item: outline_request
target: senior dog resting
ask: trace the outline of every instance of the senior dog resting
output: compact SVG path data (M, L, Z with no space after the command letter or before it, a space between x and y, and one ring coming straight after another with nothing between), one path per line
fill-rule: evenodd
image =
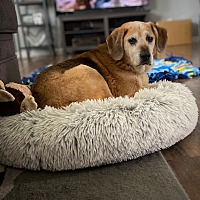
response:
M150 22L128 22L117 28L107 37L105 44L101 44L97 48L79 55L72 59L67 60L54 66L50 67L43 71L38 75L32 88L32 92L39 107L43 108L47 105L52 106L56 108L68 105L73 102L80 102L89 99L101 99L111 97L125 96L127 95L131 97L140 89L148 86L148 78L146 72L152 68L153 64L153 54L164 50L167 40L167 30Z

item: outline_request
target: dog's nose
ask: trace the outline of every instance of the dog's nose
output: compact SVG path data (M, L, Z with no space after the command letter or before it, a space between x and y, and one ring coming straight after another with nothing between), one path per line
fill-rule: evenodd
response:
M151 55L148 49L143 49L145 50L142 50L140 54L141 64L150 64L150 59Z

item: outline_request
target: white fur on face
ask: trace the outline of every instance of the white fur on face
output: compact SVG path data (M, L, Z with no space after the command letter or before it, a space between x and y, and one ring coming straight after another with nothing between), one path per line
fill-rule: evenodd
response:
M133 22L128 25L128 31L124 38L124 48L126 59L127 57L130 63L129 64L134 67L136 72L141 73L149 71L152 67L153 66L145 65L141 65L141 61L140 54L143 48L148 49L151 55L150 60L150 64L153 65L153 52L155 44L155 36L149 25L144 23ZM131 45L129 40L132 39L133 37L136 41L136 43ZM147 36L154 38L152 42L148 42L147 40Z

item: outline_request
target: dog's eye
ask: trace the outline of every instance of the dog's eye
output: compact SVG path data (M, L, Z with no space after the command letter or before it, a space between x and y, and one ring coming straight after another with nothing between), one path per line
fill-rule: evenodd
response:
M128 41L131 45L135 45L137 43L137 39L135 38L132 38L128 39Z
M146 38L146 39L150 44L153 40L153 37L147 35Z

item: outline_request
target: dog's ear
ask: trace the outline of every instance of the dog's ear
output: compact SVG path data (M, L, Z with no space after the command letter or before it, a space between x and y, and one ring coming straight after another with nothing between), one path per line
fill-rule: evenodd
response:
M122 59L122 58L124 54L124 37L127 30L125 28L119 27L120 28L116 28L107 38L106 41L108 48L108 50L111 56L114 60L118 60Z
M161 52L165 49L167 42L168 38L167 34L167 30L164 28L154 23L150 22L149 22L155 35L155 40L156 38L155 45L155 52Z

